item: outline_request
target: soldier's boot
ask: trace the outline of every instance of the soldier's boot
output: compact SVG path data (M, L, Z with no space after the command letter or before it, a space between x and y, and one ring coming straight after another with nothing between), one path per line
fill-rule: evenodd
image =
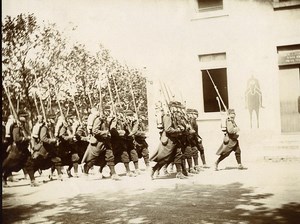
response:
M152 180L154 180L154 177L155 171L152 167L150 178L151 177Z
M174 171L174 164L172 162L170 165L170 173L173 173Z
M70 170L68 168L67 170L67 174L69 178L73 177L73 175L72 175Z
M241 170L246 170L247 168L242 165L243 164L238 164L238 169Z
M176 178L181 179L186 179L187 177L183 174L182 169L182 164L178 163L175 164L177 172L176 177Z
M140 173L138 161L136 162L134 162L135 171L133 172L137 175L140 175Z
M59 174L58 176L58 180L60 181L64 181L63 180L62 174Z
M235 156L236 156L236 160L238 164L238 169L242 170L245 169L246 169L241 163L241 154L240 153L236 153Z
M203 168L209 168L209 166L207 166L205 156L204 154L199 155L201 156L201 160L203 165Z
M219 170L218 167L219 162L217 160L215 163L215 171L218 171Z
M78 169L79 165L76 161L74 164L73 162L74 172L74 177L76 178L80 177L78 175Z
M130 171L129 163L128 162L124 163L124 164L126 171L126 176L131 177L135 177L136 175L136 174Z
M7 182L6 178L3 178L3 179L2 183L3 187L9 187L8 183Z
M199 165L195 165L194 168L199 174L202 170L200 166Z
M195 169L192 167L190 168L189 169L189 173L194 174L199 174L199 172Z
M58 175L58 179L59 181L63 181L62 173L61 170L62 170L62 166L59 164L60 165L55 165L55 167L57 171Z
M187 179L187 175L186 177L182 172L177 172L176 177L176 178L181 179Z
M188 164L189 169L188 167L188 173L193 174L198 174L198 171L193 168L193 165L192 158L188 158L187 160Z
M37 180L32 180L30 183L31 188L32 187L36 187L40 185L35 181Z
M166 176L170 175L170 174L167 169L168 165L167 163L166 165L165 165L162 167L163 171L163 175Z

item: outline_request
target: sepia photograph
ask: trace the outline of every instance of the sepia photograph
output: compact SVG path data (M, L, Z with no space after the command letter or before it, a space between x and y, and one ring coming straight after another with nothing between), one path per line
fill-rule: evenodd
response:
M95 224L299 224L300 218L300 0L2 0L2 39L1 116L2 126L1 157L2 163L1 224Z

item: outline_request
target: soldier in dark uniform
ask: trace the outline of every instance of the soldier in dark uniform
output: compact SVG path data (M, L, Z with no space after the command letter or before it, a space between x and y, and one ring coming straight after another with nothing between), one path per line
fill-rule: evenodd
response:
M186 115L185 113L183 105L179 105L179 109L178 120L179 120L181 125L183 126L185 130L183 131L181 136L179 137L180 139L181 146L183 155L182 158L182 162L183 174L188 177L189 173L198 173L193 168L192 160L193 152L191 141L191 137L194 132L195 134L195 132L191 127L189 120ZM188 170L186 167L186 161L188 165Z
M132 113L134 112L130 110L125 110L127 111L124 111L125 118L124 127L126 139L126 145L127 151L131 161L134 163L134 169L135 167L134 173L136 174L140 174L139 167L139 159L138 154L136 150L134 142L134 138L138 131L139 122L136 114Z
M4 185L5 187L7 184L7 177L13 172L17 172L21 170L24 166L26 162L30 157L30 153L28 149L30 140L30 135L29 130L26 129L27 125L25 124L28 122L26 118L28 118L28 114L24 113L25 112L20 112L18 115L18 120L13 124L12 128L10 128L11 131L10 136L12 136L12 141L10 145L8 146L7 151L7 155L2 164L3 177Z
M194 169L195 170L199 172L201 170L199 165L198 158L198 151L200 152L200 156L203 166L203 168L209 168L209 166L207 166L205 157L204 148L202 143L202 139L199 134L198 131L198 123L197 125L198 111L195 109L189 109L188 112L190 120L191 128L196 131L195 132L191 137L192 147L193 151Z
M117 116L114 116L110 119L109 128L111 136L111 141L113 150L115 157L115 163L121 162L124 164L126 171L126 176L133 177L134 177L138 174L135 172L131 172L129 164L131 160L136 161L138 158L137 154L131 154L132 149L134 149L133 142L133 138L132 134L129 136L131 130L129 130L129 126L128 121L124 115L123 116L124 111L120 108L117 108ZM131 157L134 156L134 158Z
M74 137L72 134L70 126L71 126L69 122L72 115L70 115L70 117L66 118L62 115L58 117L58 119L57 123L55 127L55 137L57 138L58 146L58 156L61 158L62 162L62 166L66 165L70 166L74 165L74 169L78 170L78 167L79 157L76 151L75 152L76 149L74 145ZM70 171L67 176L71 177Z
M88 127L92 127L91 131L92 135L90 137L89 144L85 154L82 162L85 162L84 167L84 174L88 176L89 169L95 165L100 165L100 178L102 178L102 174L103 164L107 164L110 169L111 178L115 180L119 180L119 176L116 173L115 169L114 156L111 145L109 131L107 123L105 117L101 117L99 112L94 112L94 118L89 119Z
M61 159L58 154L57 147L56 149L57 143L57 139L51 136L50 130L49 130L48 126L51 125L43 121L40 125L36 136L36 132L33 136L34 141L33 142L33 154L32 156L33 160L26 165L26 170L27 170L33 185L35 185L34 178L34 172L38 170L38 169L43 170L50 169L48 168L53 168L57 170L58 176L58 180L62 180L62 174L61 169L62 163Z
M238 164L238 169L244 169L244 168L241 162L241 152L238 139L240 130L238 126L236 125L235 120L235 113L234 109L228 109L228 117L226 121L226 131L229 139L228 142L223 142L216 154L221 156L218 159L215 163L215 169L217 172L218 168L218 164L223 160L230 155L230 153L234 151L235 153L236 160Z
M174 115L178 109L178 102L171 101L168 105L170 109L170 113L165 113L162 118L163 124L163 131L160 138L160 142L156 154L152 155L150 160L156 162L155 166L152 169L151 178L154 179L154 173L158 170L160 170L163 165L168 164L172 162L175 164L177 171L176 177L182 179L186 178L182 172L182 151L180 142L179 137L185 129L185 128L178 124L177 119Z
M144 122L145 119L144 114L140 113L138 118L139 120L138 125L138 129L136 133L134 135L134 140L135 148L138 154L139 159L140 158L143 158L147 169L149 168L149 155L148 144L146 141L146 132L145 134L146 128Z

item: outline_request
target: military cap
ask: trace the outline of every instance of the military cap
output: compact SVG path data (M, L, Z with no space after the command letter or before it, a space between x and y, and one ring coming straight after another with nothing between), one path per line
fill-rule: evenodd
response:
M235 110L233 109L228 109L228 114L235 114Z
M186 109L186 113L191 114L189 113L193 113L194 109L188 108Z
M198 110L197 109L193 109L193 113L198 114Z
M181 105L181 103L177 101L170 101L168 105L170 106L168 107L180 107Z
M47 115L47 118L50 119L55 119L56 118L56 114L52 114L54 113Z
M18 117L27 117L30 115L25 111L19 111L18 113Z
M110 110L112 108L108 105L107 105L103 107L103 110Z
M131 110L124 110L124 114L128 116L130 116L134 115L134 112Z

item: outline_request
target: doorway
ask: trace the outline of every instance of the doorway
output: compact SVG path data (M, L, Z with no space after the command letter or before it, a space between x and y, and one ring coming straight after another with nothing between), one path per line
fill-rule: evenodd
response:
M281 126L281 132L284 133L300 132L300 75L300 71L299 67L295 67L291 68L279 69L279 77L280 99L280 104Z

